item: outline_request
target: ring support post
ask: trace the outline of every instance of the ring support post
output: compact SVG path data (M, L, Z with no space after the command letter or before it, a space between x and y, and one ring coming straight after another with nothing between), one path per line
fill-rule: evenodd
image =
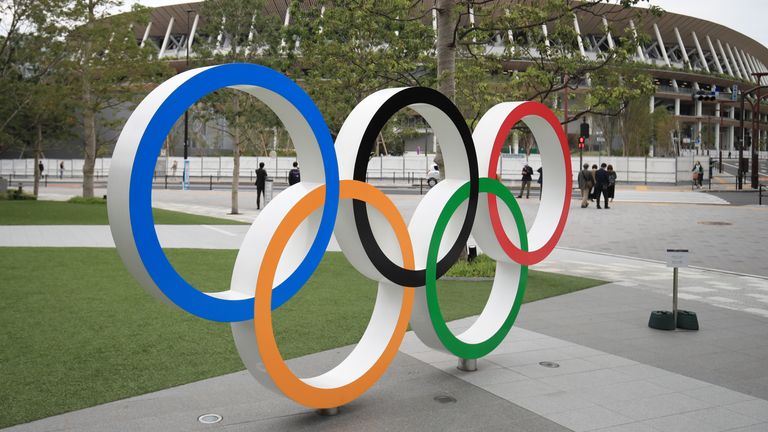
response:
M469 359L459 358L457 368L460 370L467 372L472 372L477 371L477 359Z

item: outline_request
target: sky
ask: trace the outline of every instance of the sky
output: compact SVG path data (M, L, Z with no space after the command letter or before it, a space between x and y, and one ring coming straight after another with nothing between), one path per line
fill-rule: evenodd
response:
M704 19L724 25L751 37L765 46L768 46L768 26L761 22L768 13L768 0L732 0L727 2L723 0L650 0L650 4L657 5L670 12L677 13ZM126 4L139 3L146 6L153 7L180 3L184 0L125 0Z

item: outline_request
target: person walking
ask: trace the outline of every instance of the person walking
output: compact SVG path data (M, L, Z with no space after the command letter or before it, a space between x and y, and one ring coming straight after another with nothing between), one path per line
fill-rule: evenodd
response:
M596 205L597 209L601 209L600 203L601 195L603 197L605 205L605 209L609 209L608 202L608 196L607 191L609 184L609 175L606 169L606 164L602 163L600 168L595 173L595 185Z
M44 170L44 165L42 161L39 161L38 167L38 171L41 178L42 178Z
M178 168L177 162L175 159L172 164L171 171L172 169L172 177L174 177L176 176L177 166Z
M530 195L530 185L532 180L533 170L526 162L521 172L522 176L522 183L520 193L518 198L522 198L523 192L527 189L526 199L528 199Z
M63 179L65 168L64 161L60 161L59 168L59 178L62 179Z
M266 180L268 176L267 172L264 168L265 164L264 162L259 162L259 168L255 170L256 178L255 183L257 191L257 210L260 210L261 197L264 196L264 201L266 206L266 199L265 192Z
M696 161L693 167L692 172L692 180L695 187L701 188L703 179L703 168L699 161Z
M593 181L593 186L589 194L589 197L590 201L594 201L597 194L597 192L595 186L595 175L599 167L595 164L593 164L591 168L592 175Z
M539 199L541 200L542 193L543 189L543 167L538 167L537 171L539 175L537 182L539 185Z
M594 183L594 178L592 173L589 169L589 164L584 163L583 168L579 173L578 178L578 185L581 192L582 199L581 208L586 208L589 204L589 195L591 190Z
M615 186L617 177L617 173L614 171L613 167L610 163L607 167L608 177L609 175L608 196L611 202L613 202L615 191Z
M289 172L288 176L288 180L289 186L300 182L300 171L298 167L298 162L294 161L296 162L293 162L293 167Z

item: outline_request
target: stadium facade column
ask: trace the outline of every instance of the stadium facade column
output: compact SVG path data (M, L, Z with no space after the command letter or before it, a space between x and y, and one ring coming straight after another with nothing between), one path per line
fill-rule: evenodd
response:
M747 61L743 51L734 47L738 57L743 67L747 72L750 81L757 83L757 78L753 76L755 72L751 67Z
M659 47L666 65L671 68L671 63L669 59L665 45L661 34L657 24L654 22L653 26Z
M709 35L706 35L706 40L715 65L717 69L718 73L723 74L724 72L717 53L716 52Z
M735 151L735 126L732 124L728 126L728 145L731 152ZM735 106L731 106L729 109L729 119L735 120Z
M703 66L704 70L709 73L710 69L703 50L702 49L699 39L698 39L696 34L693 30L691 33L692 38L693 38L697 53Z
M675 36L682 55L685 68L692 70L694 69L692 65L688 56L687 50L683 41L680 33L678 28L674 27L673 31L674 31Z
M742 79L747 80L746 75L745 77L746 71L742 70L741 66L740 66L738 61L737 63L736 57L733 53L733 51L728 43L726 41L726 49L729 55L730 55L731 61L734 66L734 69L737 73L738 78Z
M602 19L603 27L606 34L608 43L611 50L615 50L615 43L611 33L609 25L606 17L603 14Z
M168 45L170 38L171 33L175 19L173 16L171 16L162 44L159 51L158 58L162 58L163 57Z
M719 152L721 149L720 134L721 112L721 105L719 102L715 104L715 111L716 121L714 126L715 128L714 139L715 149Z
M702 123L703 109L703 105L702 101L696 100L695 103L695 115L697 119L696 124L696 132L694 137L694 141L697 137L699 139L699 143L698 148L703 149L704 147L703 142ZM698 90L698 85L695 85L696 89Z
M638 36L636 28L633 20L631 19L630 18L629 22L632 33L635 40L638 41L636 45L637 52L637 56L639 57L642 62L646 62L646 58L644 54L643 49L640 44L638 40Z
M726 67L726 69L729 75L733 77L737 77L733 69L724 49L720 40L718 38L717 40L717 44Z
M151 19L148 23L143 36L140 44L140 48L144 48L147 39L148 39L151 30L152 24L152 23Z

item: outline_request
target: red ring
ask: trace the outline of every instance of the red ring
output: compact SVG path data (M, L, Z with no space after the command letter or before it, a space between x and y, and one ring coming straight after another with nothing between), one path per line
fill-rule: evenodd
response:
M563 159L566 173L565 197L558 225L549 241L541 248L525 252L513 244L504 231L500 218L495 195L488 195L489 212L492 226L502 248L509 257L516 262L523 265L533 265L541 261L549 255L559 241L565 226L569 210L572 192L569 182L572 178L572 172L569 149L566 135L559 121L552 112L542 103L530 101L519 105L508 114L501 126L495 139L489 162L488 177L495 178L501 149L513 126L527 116L537 116L547 121L558 137L563 153Z

